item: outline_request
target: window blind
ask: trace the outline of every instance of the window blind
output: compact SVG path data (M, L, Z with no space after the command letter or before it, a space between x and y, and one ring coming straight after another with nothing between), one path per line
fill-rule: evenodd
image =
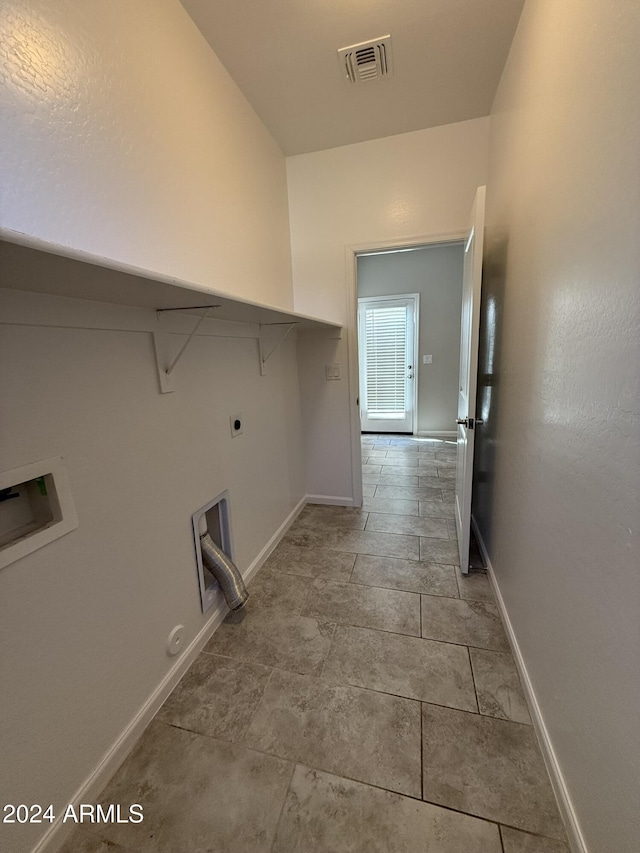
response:
M405 305L396 307L367 307L365 313L365 369L367 416L371 418L404 418L406 409L406 377L407 345L406 334L407 322Z

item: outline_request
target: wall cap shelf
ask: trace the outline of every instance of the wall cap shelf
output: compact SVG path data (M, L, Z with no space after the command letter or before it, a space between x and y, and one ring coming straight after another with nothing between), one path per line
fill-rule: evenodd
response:
M201 306L203 302L214 301L221 306L215 310L215 319L262 325L295 323L300 330L342 330L341 323L298 313L291 309L252 301L223 291L183 280L154 271L143 269L62 245L50 243L23 233L0 228L0 262L1 286L6 288L149 309L187 309ZM93 267L91 276L87 275L87 267Z

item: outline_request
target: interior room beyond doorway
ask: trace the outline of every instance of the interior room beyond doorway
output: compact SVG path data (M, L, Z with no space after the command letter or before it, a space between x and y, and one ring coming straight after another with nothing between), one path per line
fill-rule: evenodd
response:
M462 240L407 248L366 253L357 255L357 299L388 296L395 297L411 294L419 294L419 308L417 320L417 349L413 363L404 365L417 386L416 407L411 433L415 435L448 438L455 438L460 344L460 320L464 249ZM360 348L359 359L364 356ZM390 431L380 428L376 432Z

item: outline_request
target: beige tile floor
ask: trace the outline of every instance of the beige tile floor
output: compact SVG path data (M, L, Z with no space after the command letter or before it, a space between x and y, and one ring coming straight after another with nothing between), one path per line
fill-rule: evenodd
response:
M365 502L362 510L308 505L252 583L245 619L223 623L100 797L100 802L144 805L144 823L79 827L61 853L420 853L568 853L563 830L489 582L481 571L464 578L459 569L451 493L455 471L455 449L450 443L363 435Z

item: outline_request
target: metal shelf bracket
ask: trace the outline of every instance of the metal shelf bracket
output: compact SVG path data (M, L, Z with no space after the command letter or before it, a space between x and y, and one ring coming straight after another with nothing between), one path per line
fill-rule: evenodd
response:
M173 372L193 338L212 309L220 307L219 305L214 304L194 307L205 310L200 317L189 335L176 355L170 362L166 354L169 335L153 332L155 358L161 394L175 391L175 378ZM159 321L163 313L174 311L185 311L184 307L176 309L157 309L156 314Z
M261 376L266 374L266 364L276 350L298 323L299 322L291 322L260 324L259 329L258 345L259 349L260 372ZM283 334L278 338L273 346L266 352L266 341L263 337L262 332L263 328L269 328L276 326L285 326L287 327Z
M154 352L160 390L162 394L175 391L175 369L189 345L212 309L220 307L215 305L193 306L203 311L196 323L179 350L174 356L170 355L172 349L171 342L175 335L153 331ZM299 323L299 321L282 322L258 324L258 332L257 336L259 355L260 375L266 375L266 364L277 349L291 332ZM275 327L284 327L284 331L274 340L273 335L266 336L264 331ZM157 309L156 313L159 321L164 312L190 310L183 308L174 309Z

